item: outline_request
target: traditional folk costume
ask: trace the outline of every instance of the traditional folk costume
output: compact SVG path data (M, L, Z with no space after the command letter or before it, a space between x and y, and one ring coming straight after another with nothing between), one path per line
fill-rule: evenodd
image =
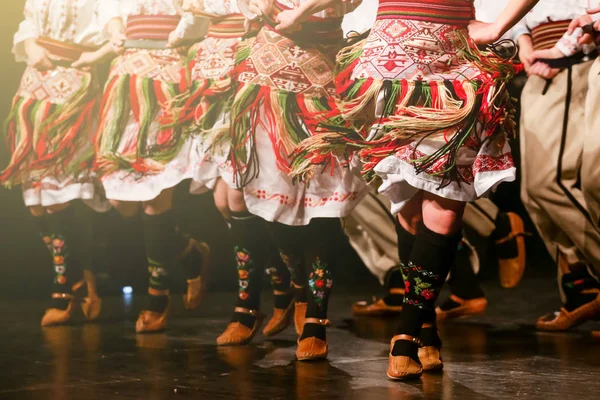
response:
M301 335L296 355L299 360L317 359L327 357L327 345L325 331L329 293L333 282L331 272L336 252L323 238L339 233L339 217L345 216L364 195L365 184L355 172L356 167L341 155L330 168L313 174L309 182L294 182L289 174L294 151L297 145L315 133L320 120L337 107L333 73L335 58L342 39L341 21L344 14L352 10L359 2L344 2L337 8L318 13L302 24L302 30L295 34L284 35L274 29L277 14L283 10L297 7L302 1L285 0L273 3L273 7L263 18L265 25L254 39L238 53L239 64L236 68L238 86L232 109L232 146L231 159L234 172L234 184L242 190L249 213L239 217L249 221L254 215L267 220L274 240L283 253L284 260L291 271L295 289L297 332ZM248 224L242 236L248 244L256 240ZM236 227L238 221L231 226L233 231L240 231ZM305 261L311 270L304 271ZM260 322L256 319L254 331Z
M338 90L346 102L342 118L353 120L359 132L335 126L337 121L332 120L333 129L325 129L320 136L299 150L298 162L294 172L301 176L312 169L306 165L321 165L326 156L355 147L359 152L367 179L378 177L384 182L379 190L391 199L393 213L398 212L411 198L422 190L456 201L468 202L486 194L502 182L514 180L515 171L506 135L513 125L509 115L512 110L504 84L515 74L513 66L490 51L479 51L469 40L466 28L468 22L475 17L472 0L424 0L408 2L380 0L377 19L367 39L342 51L339 56ZM416 236L401 228L398 232L399 252L406 288L400 332L392 341L388 374L393 380L419 377L422 371L443 368L439 353L440 342L436 332L434 304L448 272L448 259L454 259L461 235L441 235L421 225ZM418 337L425 346L417 352Z
M211 22L206 38L191 48L182 76L182 86L189 89L173 103L171 114L164 119L168 123L185 127L195 138L195 164L193 170L192 193L202 192L207 188L214 189L217 179L223 179L229 187L234 187L232 169L228 162L230 146L230 110L235 91L235 81L231 75L238 50L246 39L256 34L257 29L246 29L244 16L240 13L236 1L209 0L193 1L184 4L184 10L200 17L210 18ZM233 217L228 222L232 228L239 285L237 307L232 320L225 331L217 340L218 345L242 345L251 341L256 331L252 329L255 324L255 317L265 318L259 311L263 276L263 270L268 274L274 293L274 314L262 333L269 337L281 332L290 324L293 313L292 296L290 292L290 273L283 263L275 246L268 240L265 222L258 217L238 215L229 210ZM254 241L246 242L236 232L246 229L254 237ZM257 314L248 316L243 310L254 310Z
M205 36L207 23L188 13L182 15L181 2L176 0L99 0L101 13L113 19L121 17L126 26L125 53L114 60L105 88L100 113L100 122L96 137L96 166L102 174L102 181L108 198L117 201L144 202L157 198L163 191L174 187L183 180L191 178L194 165L193 138L181 129L164 125L162 120L172 100L187 88L180 88L180 76L183 59L175 49L167 48L167 41L172 32L185 41L197 41ZM178 258L192 257L200 260L195 267L208 257L208 250L204 244L177 233L174 214L172 209L157 215L143 214L144 238L149 267L149 302L136 323L137 332L152 332L166 328L170 283L169 272ZM204 288L198 269L190 267L184 270L188 283L188 292L184 298L185 308L193 308L197 306Z
M102 30L105 22L96 15L97 0L27 0L25 6L25 18L14 38L13 52L18 62L29 62L25 41L33 40L46 51L55 67L43 72L30 66L26 68L7 121L7 140L11 153L10 163L1 174L0 180L6 188L21 185L26 206L43 208L68 204L74 200L81 199L97 212L106 212L111 207L103 198L92 173L93 147L91 140L100 93L95 70L83 71L69 67L84 53L96 51L105 40ZM62 211L35 217L46 245L52 256L55 272L52 304L42 320L42 325L63 323L69 320L75 304L80 301L86 318L95 319L100 311L100 300L96 295L94 278L90 271L85 271L87 285L83 283L82 264L91 267L86 259L91 250L85 249L85 240L77 242L85 231L69 206ZM83 294L88 286L88 295Z
M600 313L599 285L587 269L591 267L597 276L600 272L600 232L591 216L584 194L587 169L582 167L582 156L584 152L586 95L588 91L588 77L593 64L590 57L579 57L550 81L538 76L530 76L521 95L521 112L520 139L522 156L522 200L547 249L557 264L559 286L563 296L564 306L561 312L540 318L536 328L544 330L563 330ZM564 48L568 43L560 40L573 17L585 14L585 10L600 5L599 1L575 0L570 1L542 0L513 30L515 39L530 34L534 49L547 49L559 44ZM594 46L584 50L597 54Z

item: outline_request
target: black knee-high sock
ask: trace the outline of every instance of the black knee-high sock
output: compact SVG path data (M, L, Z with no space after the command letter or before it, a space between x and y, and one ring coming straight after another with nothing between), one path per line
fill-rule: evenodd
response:
M230 230L234 244L235 258L238 274L238 294L237 307L245 308L249 310L258 310L260 307L260 297L262 286L263 273L265 266L265 248L264 241L269 239L264 220L247 212L231 213ZM245 313L234 313L232 321L241 323L251 329L254 325L256 317Z
M470 250L467 245L462 241L459 245L455 261L452 265L450 271L450 276L448 283L451 293L463 299L472 299L484 297L484 294L479 284L477 277L474 272L469 257Z
M52 235L48 227L48 214L44 214L40 216L33 216L33 220L36 224L38 228L39 233L44 245L50 254L52 253Z
M308 303L307 307L306 318L310 318L327 319L329 298L333 284L333 276L335 265L336 248L331 243L330 239L340 234L341 226L338 219L320 218L312 221L308 228L307 253L307 260L310 260L310 270L308 278ZM325 326L318 324L313 324L307 323L304 327L301 338L316 337L322 340L326 340L326 331Z
M307 302L307 276L305 266L305 257L303 244L306 240L307 227L293 227L274 222L268 222L267 225L271 238L280 251L280 256L290 275L294 300L298 303L303 303Z
M51 236L51 250L55 274L52 292L58 294L72 294L73 285L82 280L82 272L81 267L74 256L75 250L72 244L76 230L74 229L77 223L73 208L69 207L59 212L47 215L46 219L48 231ZM53 308L66 309L69 300L63 299L53 299Z
M391 289L404 289L404 282L406 278L403 274L403 267L408 263L415 241L415 235L407 231L400 223L396 223L396 230L398 238L398 254L400 262L399 266L394 268L387 273L385 287L388 293L383 299L386 304L391 305L402 305L404 296L400 294L389 293Z
M288 270L281 257L278 248L270 241L266 243L268 249L266 271L271 283L271 286L274 291L281 292L281 294L274 294L274 308L281 309L287 309L293 298L290 287L291 281L290 271Z
M459 242L462 236L461 234L449 235L443 235L432 231L425 226L421 225L416 236L409 263L404 268L406 278L406 290L405 297L398 334L404 334L416 337L420 336L422 324L430 320L434 320L435 313L434 309L436 300L447 276L451 264L454 260ZM397 341L392 351L392 355L406 355L418 362L417 347L414 343L406 341Z
M174 245L176 238L175 214L171 209L161 214L155 215L143 214L144 238L146 254L148 260L149 282L149 295L148 310L163 313L168 305L168 295L166 294L170 288L170 272L176 262L176 249Z

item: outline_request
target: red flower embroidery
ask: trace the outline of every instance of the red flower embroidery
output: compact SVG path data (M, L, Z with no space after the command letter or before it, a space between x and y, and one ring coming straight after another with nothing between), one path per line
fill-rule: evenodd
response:
M325 281L323 280L316 280L315 285L316 283L316 287L321 288L323 288L325 285Z
M434 298L435 296L435 294L431 291L429 289L425 289L422 291L422 295L425 299L430 300Z
M409 281L405 281L405 292L408 292L410 288L410 283Z

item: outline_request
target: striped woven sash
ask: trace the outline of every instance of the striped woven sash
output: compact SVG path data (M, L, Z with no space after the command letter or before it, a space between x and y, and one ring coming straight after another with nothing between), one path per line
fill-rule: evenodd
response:
M396 0L380 0L377 15L377 19L406 19L460 26L466 26L470 20L475 19L475 12L472 0L410 0L406 1Z
M129 16L127 20L126 37L133 40L152 40L163 41L168 39L170 33L175 30L181 18L179 15L137 15L133 16Z
M42 37L37 39L36 42L57 58L69 62L73 62L78 60L83 52L95 51L96 49L92 47L77 44L67 43L52 39Z
M570 19L565 21L560 21L544 23L532 29L531 34L534 50L549 49L555 46L557 43L567 31L570 23Z
M234 14L225 17L213 20L209 28L207 36L217 38L238 38L244 36L246 32L244 24L245 18L242 14Z

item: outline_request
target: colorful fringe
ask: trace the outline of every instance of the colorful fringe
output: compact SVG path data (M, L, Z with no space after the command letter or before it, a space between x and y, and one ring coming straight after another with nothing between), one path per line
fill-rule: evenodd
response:
M339 92L344 101L341 126L339 115L331 115L328 123L319 127L319 134L302 143L296 151L291 173L300 180L313 175L315 169L323 168L332 156L341 152L358 153L363 163L363 173L368 180L375 178L374 167L384 159L395 154L400 148L414 141L421 142L428 137L444 135L447 143L436 152L415 161L416 172L420 173L441 162L445 165L439 173L445 182L462 180L456 169L456 160L459 149L467 144L481 147L479 132L485 132L488 141L497 134L515 131L513 100L506 89L506 85L516 73L518 68L509 60L498 57L500 44L480 51L461 30L457 30L455 39L459 59L475 66L483 73L475 80L459 79L452 81L437 81L349 79L362 53L362 43L357 43L339 53L338 60L340 68L337 72L336 83ZM372 107L382 91L385 95L385 106L382 118L373 123L364 113L367 108ZM377 137L366 140L372 128L377 130ZM346 120L354 121L354 129L347 129Z
M278 168L285 172L290 172L292 167L290 158L299 144L317 133L318 126L326 121L325 116L333 112L336 108L335 100L329 96L317 97L307 97L302 94L294 93L276 89L271 87L252 84L246 84L238 92L232 108L233 119L232 124L232 159L236 176L238 180L237 184L243 187L259 174L258 161L254 143L257 125L266 129L273 146Z
M37 100L31 97L15 96L11 111L6 121L6 140L11 153L11 161L0 176L0 183L9 188L22 184L27 175L35 175L39 180L47 176L77 175L90 167L93 156L93 147L88 145L92 134L91 128L96 106L97 91L92 88L93 78L92 73L87 73L84 78L81 87L71 98L62 104L56 104L43 100ZM80 151L87 146L90 152Z
M173 99L180 94L178 84L165 82L145 77L133 75L115 75L107 82L101 105L100 118L100 123L95 141L96 153L96 167L101 170L103 174L109 174L117 170L129 170L145 174L159 173L163 170L165 165L175 158L188 138L186 134L180 126L162 127L150 144L151 125L162 115L166 114ZM119 149L131 112L134 117L139 129L136 139L129 142L125 149Z

